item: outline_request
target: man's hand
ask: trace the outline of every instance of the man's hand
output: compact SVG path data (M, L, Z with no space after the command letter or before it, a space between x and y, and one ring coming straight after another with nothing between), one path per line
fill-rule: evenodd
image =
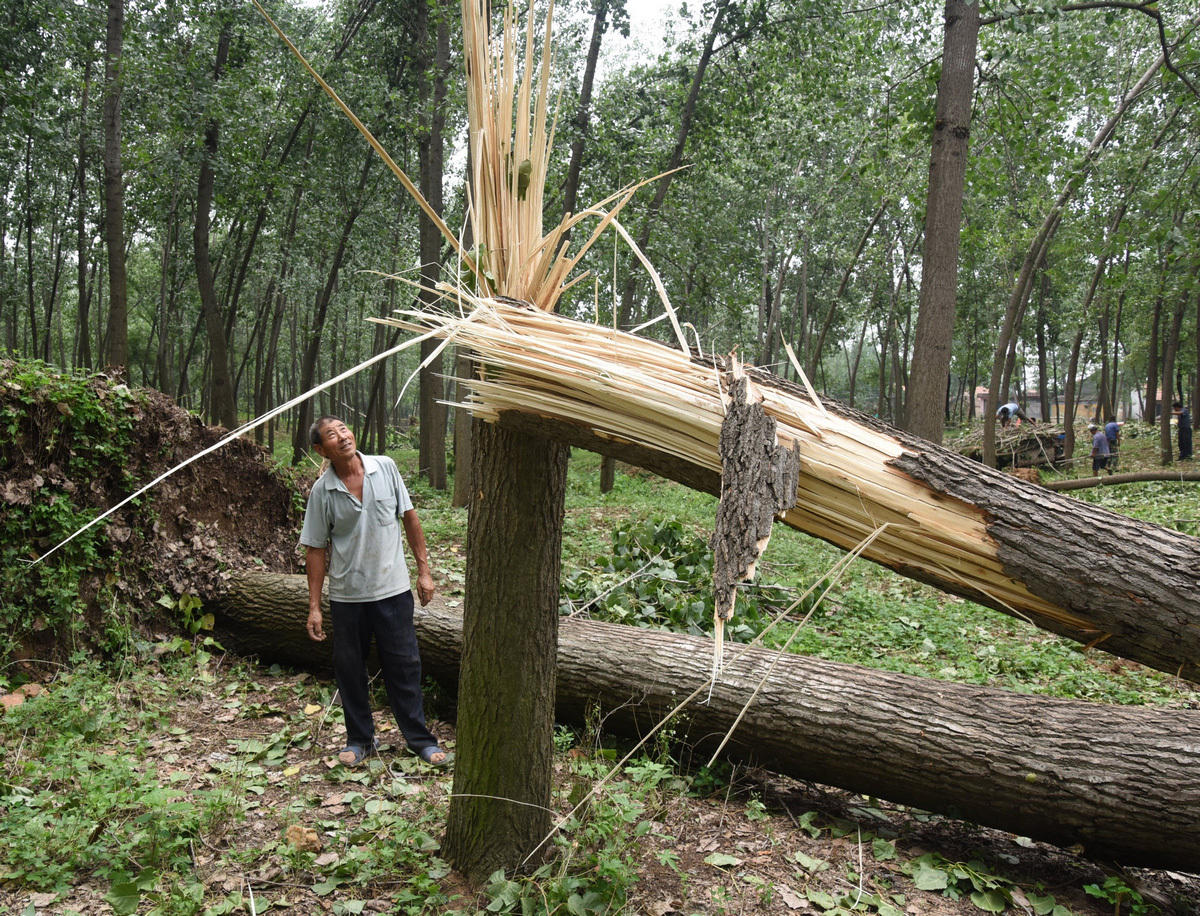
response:
M417 584L417 595L422 607L426 606L435 595L436 589L432 576L427 571L418 573Z
M315 641L323 641L327 638L323 630L323 617L320 608L311 608L307 620L307 630L311 639Z

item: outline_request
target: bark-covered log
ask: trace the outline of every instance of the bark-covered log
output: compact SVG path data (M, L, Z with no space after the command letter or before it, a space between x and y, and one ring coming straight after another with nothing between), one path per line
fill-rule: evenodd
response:
M1123 863L1194 870L1200 862L1200 711L1121 707L1054 699L936 681L761 650L728 649L725 669L708 702L706 689L672 725L678 736L702 750L720 741L759 682L764 685L724 752L733 758L760 764L777 772L866 793L1062 845L1082 844L1089 855ZM557 712L562 721L580 722L598 705L608 729L642 735L707 679L711 644L701 638L565 618L559 630ZM222 637L231 647L297 663L326 660L329 644L312 644L304 633L306 587L303 577L236 572L224 599L214 605ZM456 683L461 640L461 616L437 600L417 615L425 672L451 687Z
M1079 478L1050 481L1043 484L1047 489L1059 492L1102 486L1107 486L1141 482L1167 481L1188 482L1200 481L1200 471L1178 471L1152 470L1123 473L1097 477Z

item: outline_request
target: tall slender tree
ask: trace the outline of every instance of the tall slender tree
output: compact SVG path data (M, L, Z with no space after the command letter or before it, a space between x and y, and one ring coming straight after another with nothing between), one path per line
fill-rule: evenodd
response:
M124 180L122 164L122 120L121 116L123 35L124 31L124 0L108 0L108 10L105 51L104 138L104 170L105 232L108 268L109 308L106 335L105 361L109 366L125 368L129 362L128 316L124 221Z
M976 50L980 21L979 0L946 0L942 68L938 85L925 223L925 240L919 306L912 361L912 382L906 399L907 429L939 445L942 441L945 417L944 398L951 358L956 307L958 259L963 196L972 111Z
M215 180L215 161L218 153L220 124L217 115L212 113L206 126L198 179L193 242L194 261L203 317L208 336L209 354L209 413L216 423L231 429L238 425L230 358L224 318L217 298L210 248L210 223ZM224 73L232 37L232 23L227 15L222 20L212 73L212 83L215 90Z

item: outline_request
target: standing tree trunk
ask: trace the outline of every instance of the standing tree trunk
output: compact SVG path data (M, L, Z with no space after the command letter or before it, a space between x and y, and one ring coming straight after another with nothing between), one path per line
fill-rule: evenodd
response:
M446 10L437 4L433 35L434 53L427 56L420 79L420 96L427 127L418 140L421 192L432 209L440 216L443 209L443 139L445 116L446 75L449 59L449 36ZM439 345L436 340L426 340L420 346L422 364L419 380L419 472L425 473L433 490L447 489L446 446L446 409L440 402L444 394L442 355L433 356ZM441 232L423 209L419 215L419 237L421 268L421 308L433 308L439 295L433 291L440 272ZM417 41L424 49L430 44L429 3L417 3Z
M886 197L880 204L869 223L861 235L855 250L844 270L837 290L829 303L825 319L812 344L812 349L806 364L806 371L810 379L814 378L820 365L823 350L828 335L838 314L838 307L848 287L854 271L871 236L889 205L890 201ZM940 403L940 393L938 397Z
M195 264L202 311L209 342L209 413L215 422L229 429L237 427L237 420L226 333L216 293L209 246L210 232L210 214L214 190L215 175L213 163L217 155L219 140L219 123L214 115L207 125L198 181L195 222L193 234ZM228 56L231 39L231 26L227 21L220 32L213 72L213 89L220 82Z
M1173 463L1172 429L1171 424L1174 395L1174 378L1182 321L1187 302L1187 292L1180 294L1174 310L1170 329L1165 340L1161 384L1160 438L1161 454L1161 462L1164 466Z
M1043 270L1036 317L1036 337L1038 368L1038 392L1041 418L1043 422L1051 422L1051 402L1048 383L1049 375L1047 353L1046 324L1046 300L1050 284L1048 272Z
M88 280L89 267L87 221L87 181L89 146L87 140L88 103L92 69L92 60L90 54L85 61L81 93L78 150L76 218L77 272L77 309L76 336L73 362L76 367L92 369L92 355L90 343L89 310L91 296ZM0 232L0 244L4 243Z
M457 722L458 760L442 853L470 881L481 881L498 868L512 868L541 845L550 828L550 815L561 536L569 447L479 421L473 422L474 492L469 515L463 650Z
M590 123L590 108L595 74L604 33L606 29L610 0L593 0L593 26L580 91L579 103L574 120L575 134L571 146L571 155L564 187L564 214L576 212L578 191L583 154Z
M907 428L914 433L940 445L944 430L944 416L940 394L944 390L951 360L956 309L957 270L964 185L972 107L975 60L980 19L979 0L946 0L942 70L937 92L936 113L930 166L924 252L918 316L912 361L912 385L908 394Z
M313 386L321 344L321 337L342 265L346 255L352 231L365 203L365 191L376 154L371 149L365 157L354 200L348 209L340 238L324 285L318 293L309 340L303 353L298 391L307 391ZM297 424L294 431L292 465L298 465L310 447L308 433L313 417L313 399L305 399L297 410Z
M1154 426L1157 421L1157 414L1161 407L1158 396L1159 378L1159 368L1158 361L1160 345L1160 330L1163 296L1160 282L1160 290L1153 303L1151 328L1147 348L1147 369L1146 396L1142 419L1148 426Z
M108 0L108 11L105 52L105 89L103 118L105 141L103 162L104 170L105 232L108 263L109 307L106 335L105 362L112 367L127 368L129 357L126 266L125 259L121 118L122 60L124 14L124 0Z

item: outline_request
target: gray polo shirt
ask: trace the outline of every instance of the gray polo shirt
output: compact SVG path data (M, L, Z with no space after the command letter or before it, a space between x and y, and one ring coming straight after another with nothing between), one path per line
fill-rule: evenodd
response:
M403 550L400 517L414 506L393 459L386 457L359 454L364 466L363 494L361 502L350 493L331 466L315 483L308 500L300 541L306 547L327 548L327 573L330 599L348 602L364 602L378 600L405 592L411 587Z

